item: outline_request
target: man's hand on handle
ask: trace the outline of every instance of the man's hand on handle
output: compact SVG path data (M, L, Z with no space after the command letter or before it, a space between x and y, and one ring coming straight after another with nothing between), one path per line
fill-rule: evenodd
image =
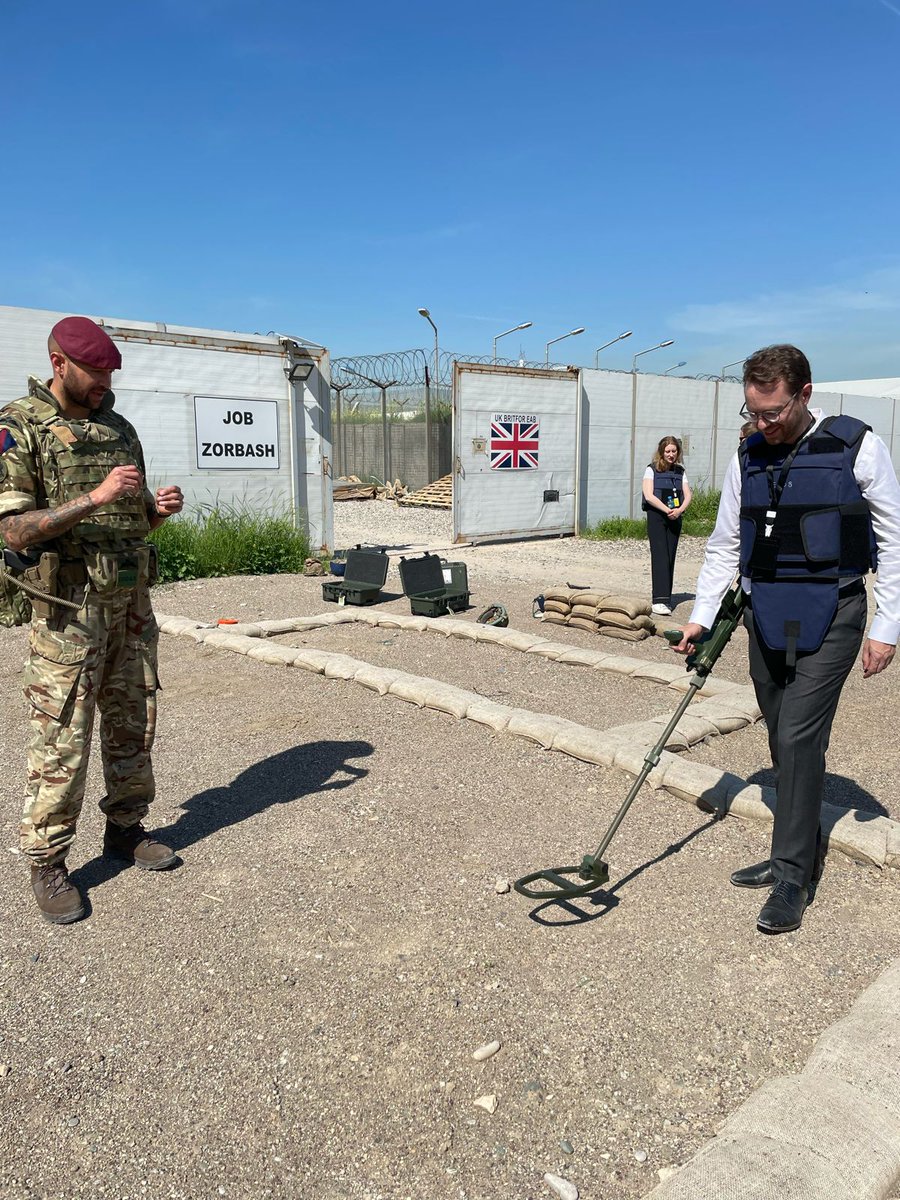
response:
M697 623L689 623L682 627L682 641L672 647L675 652L680 654L687 655L693 653L696 648L696 644L699 640L707 631L707 628Z

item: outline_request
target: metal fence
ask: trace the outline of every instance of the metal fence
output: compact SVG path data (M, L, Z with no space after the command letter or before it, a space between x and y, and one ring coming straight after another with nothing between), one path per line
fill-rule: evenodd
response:
M440 351L436 361L433 353L422 348L332 359L332 414L335 472L337 476L355 475L364 480L398 480L411 489L421 488L452 471L452 377L455 362L547 369L565 369L563 364L549 364ZM714 382L739 382L734 376L668 376L677 389L679 379ZM603 370L605 377L620 377L631 389L634 381L646 378L639 373Z
M450 473L452 466L451 396L454 362L496 362L502 365L542 365L481 356L462 355L448 351L439 352L435 377L435 356L420 348L381 354L336 358L331 361L333 447L336 477L354 475L362 479L398 480L411 489L422 487Z

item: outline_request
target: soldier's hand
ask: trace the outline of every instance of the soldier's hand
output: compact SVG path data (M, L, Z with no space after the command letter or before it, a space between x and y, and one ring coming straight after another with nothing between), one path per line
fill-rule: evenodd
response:
M98 507L115 501L124 496L139 496L143 488L143 477L136 466L120 466L114 468L102 483L90 493L93 501Z
M179 486L165 486L157 489L155 495L155 509L158 516L167 517L181 512L184 505L184 496Z

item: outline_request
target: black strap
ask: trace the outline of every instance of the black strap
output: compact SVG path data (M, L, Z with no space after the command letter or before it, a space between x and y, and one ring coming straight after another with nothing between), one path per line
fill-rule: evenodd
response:
M801 622L798 620L787 620L784 624L784 631L786 643L785 650L785 665L788 671L793 672L796 667L797 641L800 635L801 627Z

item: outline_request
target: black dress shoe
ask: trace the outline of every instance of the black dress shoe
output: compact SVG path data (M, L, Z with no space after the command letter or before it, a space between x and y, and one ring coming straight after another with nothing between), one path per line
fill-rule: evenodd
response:
M730 878L732 884L739 887L753 888L772 887L776 881L771 869L770 860L743 868L733 872Z
M759 914L757 926L760 931L769 934L777 934L794 930L799 928L808 900L808 890L801 886L781 880L775 884L766 903Z
M770 860L766 861L737 870L730 876L730 880L733 885L740 887L753 888L772 887L775 883L776 879L771 869ZM812 883L818 883L823 875L824 859L817 855L812 876Z

